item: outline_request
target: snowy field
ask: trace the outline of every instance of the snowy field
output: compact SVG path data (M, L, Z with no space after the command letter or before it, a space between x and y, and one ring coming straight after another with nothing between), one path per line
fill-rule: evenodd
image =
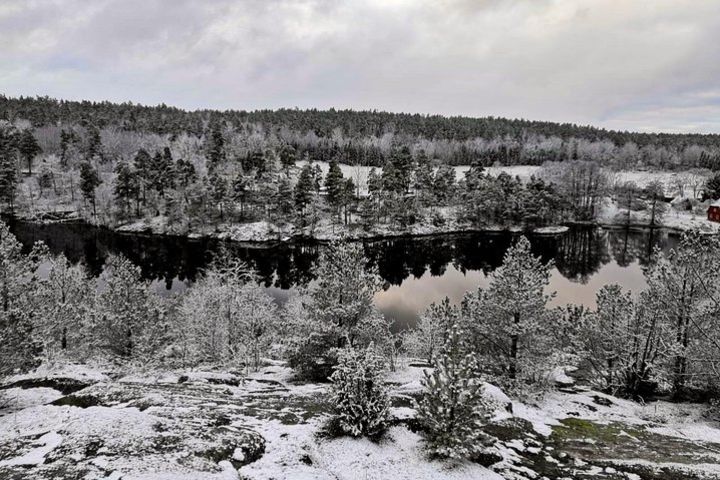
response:
M697 173L687 172L651 171L627 170L629 171L610 172L611 180L618 183L631 182L635 183L638 187L643 188L652 182L658 181L663 185L666 193L673 196L679 195L678 186L683 184L685 196L691 196L694 192L699 194L706 177ZM492 166L485 169L488 174L496 176L503 172L526 181L533 175L537 176L542 172L543 166L525 165L518 165L514 166ZM360 185L361 194L367 194L367 177L372 167L346 165L341 163L340 167L345 177L352 178L356 185ZM456 180L461 180L470 167L466 166L454 166ZM325 176L330 166L327 162L313 162L319 166ZM301 161L296 164L300 167L305 165L306 161ZM378 174L382 172L382 167L375 167Z
M260 372L248 375L223 371L170 371L136 374L79 366L45 370L10 379L0 387L0 478L37 479L77 478L114 480L361 479L471 479L482 480L554 478L610 479L675 478L716 479L720 471L720 424L706 419L704 405L655 402L643 405L571 385L572 379L559 370L555 378L566 386L532 403L511 402L497 387L485 385L486 396L497 410L485 430L498 439L487 467L476 463L431 460L424 454L422 434L416 431L413 399L419 394L423 368L406 365L386 377L393 396L393 425L380 441L327 436L324 429L329 412L325 399L327 385L296 382L290 369L280 362L269 361ZM664 472L666 476L645 476L649 472Z
M367 179L370 171L373 167L378 174L382 173L382 168L378 167L356 166L341 164L340 168L345 178L352 178L356 185L360 185L360 194L367 194ZM523 181L527 181L532 175L536 175L542 167L536 166L520 165L522 166L511 166L487 167L485 170L488 174L496 176L503 172L507 173L513 176L519 176ZM465 174L470 168L469 166L454 166L456 179L460 180L464 178ZM319 165L325 177L330 165L326 162L314 162L314 164ZM301 161L296 164L302 168L307 162Z

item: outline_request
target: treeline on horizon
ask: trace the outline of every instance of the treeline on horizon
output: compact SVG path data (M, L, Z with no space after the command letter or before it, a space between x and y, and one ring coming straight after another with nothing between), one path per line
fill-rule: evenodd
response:
M596 161L607 167L622 168L652 167L665 169L696 168L720 169L720 134L679 134L626 132L572 124L491 117L473 118L467 117L345 110L289 109L247 111L239 110L204 110L189 111L165 105L151 106L123 103L59 100L47 97L9 97L0 95L0 118L12 122L23 120L30 122L35 128L48 126L114 128L126 131L170 136L187 135L203 138L214 125L223 124L228 128L250 132L263 138L263 144L289 144L313 160L324 161L336 159L341 163L374 166L382 166L393 149L407 146L415 153L421 150L441 163L452 165L540 165L549 161L584 160Z

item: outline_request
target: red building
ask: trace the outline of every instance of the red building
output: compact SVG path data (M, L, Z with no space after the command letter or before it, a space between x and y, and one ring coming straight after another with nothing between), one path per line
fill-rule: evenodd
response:
M720 201L716 201L709 206L707 211L708 219L708 220L716 222L720 222Z

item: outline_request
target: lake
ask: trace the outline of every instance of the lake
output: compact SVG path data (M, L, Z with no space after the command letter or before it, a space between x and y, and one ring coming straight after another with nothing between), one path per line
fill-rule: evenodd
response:
M11 230L28 250L35 241L45 241L52 253L63 253L73 262L82 262L93 277L100 275L107 256L114 253L123 254L141 267L143 276L151 281L159 294L179 293L189 287L220 248L225 247L256 271L258 280L279 303L283 303L296 287L312 283L322 245L312 241L262 244L240 244L208 239L194 239L118 233L80 223L39 224L10 221ZM469 233L417 238L397 238L363 242L368 262L376 266L385 283L383 291L377 293L375 300L379 310L394 320L398 329L414 324L419 314L431 303L447 297L458 303L465 292L487 284L487 275L500 265L505 251L517 236L509 233ZM641 268L650 262L656 249L666 251L678 243L679 234L657 229L608 229L584 226L571 228L568 232L554 236L535 235L529 236L534 253L546 261L554 261L549 290L556 292L555 305L574 303L594 308L596 292L605 284L617 283L637 293L646 287Z

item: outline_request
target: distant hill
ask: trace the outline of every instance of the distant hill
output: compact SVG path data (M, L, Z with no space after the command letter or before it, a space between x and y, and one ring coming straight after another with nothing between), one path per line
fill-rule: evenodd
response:
M424 138L431 140L448 140L463 141L477 138L488 139L509 137L520 141L528 135L554 136L564 140L579 139L590 141L608 140L619 147L631 141L639 147L650 145L680 148L692 145L704 147L720 147L720 134L655 134L608 130L596 127L562 123L493 117L472 117L411 114L376 111L297 109L259 110L254 111L232 110L203 110L189 111L165 105L147 106L130 103L121 103L59 100L47 97L13 97L0 96L0 118L11 120L19 118L28 120L36 126L63 124L68 125L89 123L101 128L112 125L128 130L168 134L187 132L201 134L210 122L222 120L237 125L244 123L258 123L273 128L285 128L300 132L313 132L320 137L330 137L337 128L347 137L381 136L387 133Z
M475 118L467 117L345 110L289 109L247 111L227 110L203 110L189 111L165 105L151 106L123 103L58 100L46 97L0 97L0 118L11 122L28 121L37 129L46 131L40 136L56 139L48 144L55 149L59 144L62 130L73 129L77 138L87 138L88 127L107 131L106 135L156 134L171 139L183 134L204 138L211 128L220 127L228 138L233 137L260 149L279 151L283 145L289 145L305 158L326 161L337 159L339 163L382 166L393 150L408 146L414 157L425 153L436 162L452 165L541 165L547 162L575 160L590 160L616 169L652 168L671 170L694 168L720 169L720 134L655 134L617 131L573 124L490 117Z

